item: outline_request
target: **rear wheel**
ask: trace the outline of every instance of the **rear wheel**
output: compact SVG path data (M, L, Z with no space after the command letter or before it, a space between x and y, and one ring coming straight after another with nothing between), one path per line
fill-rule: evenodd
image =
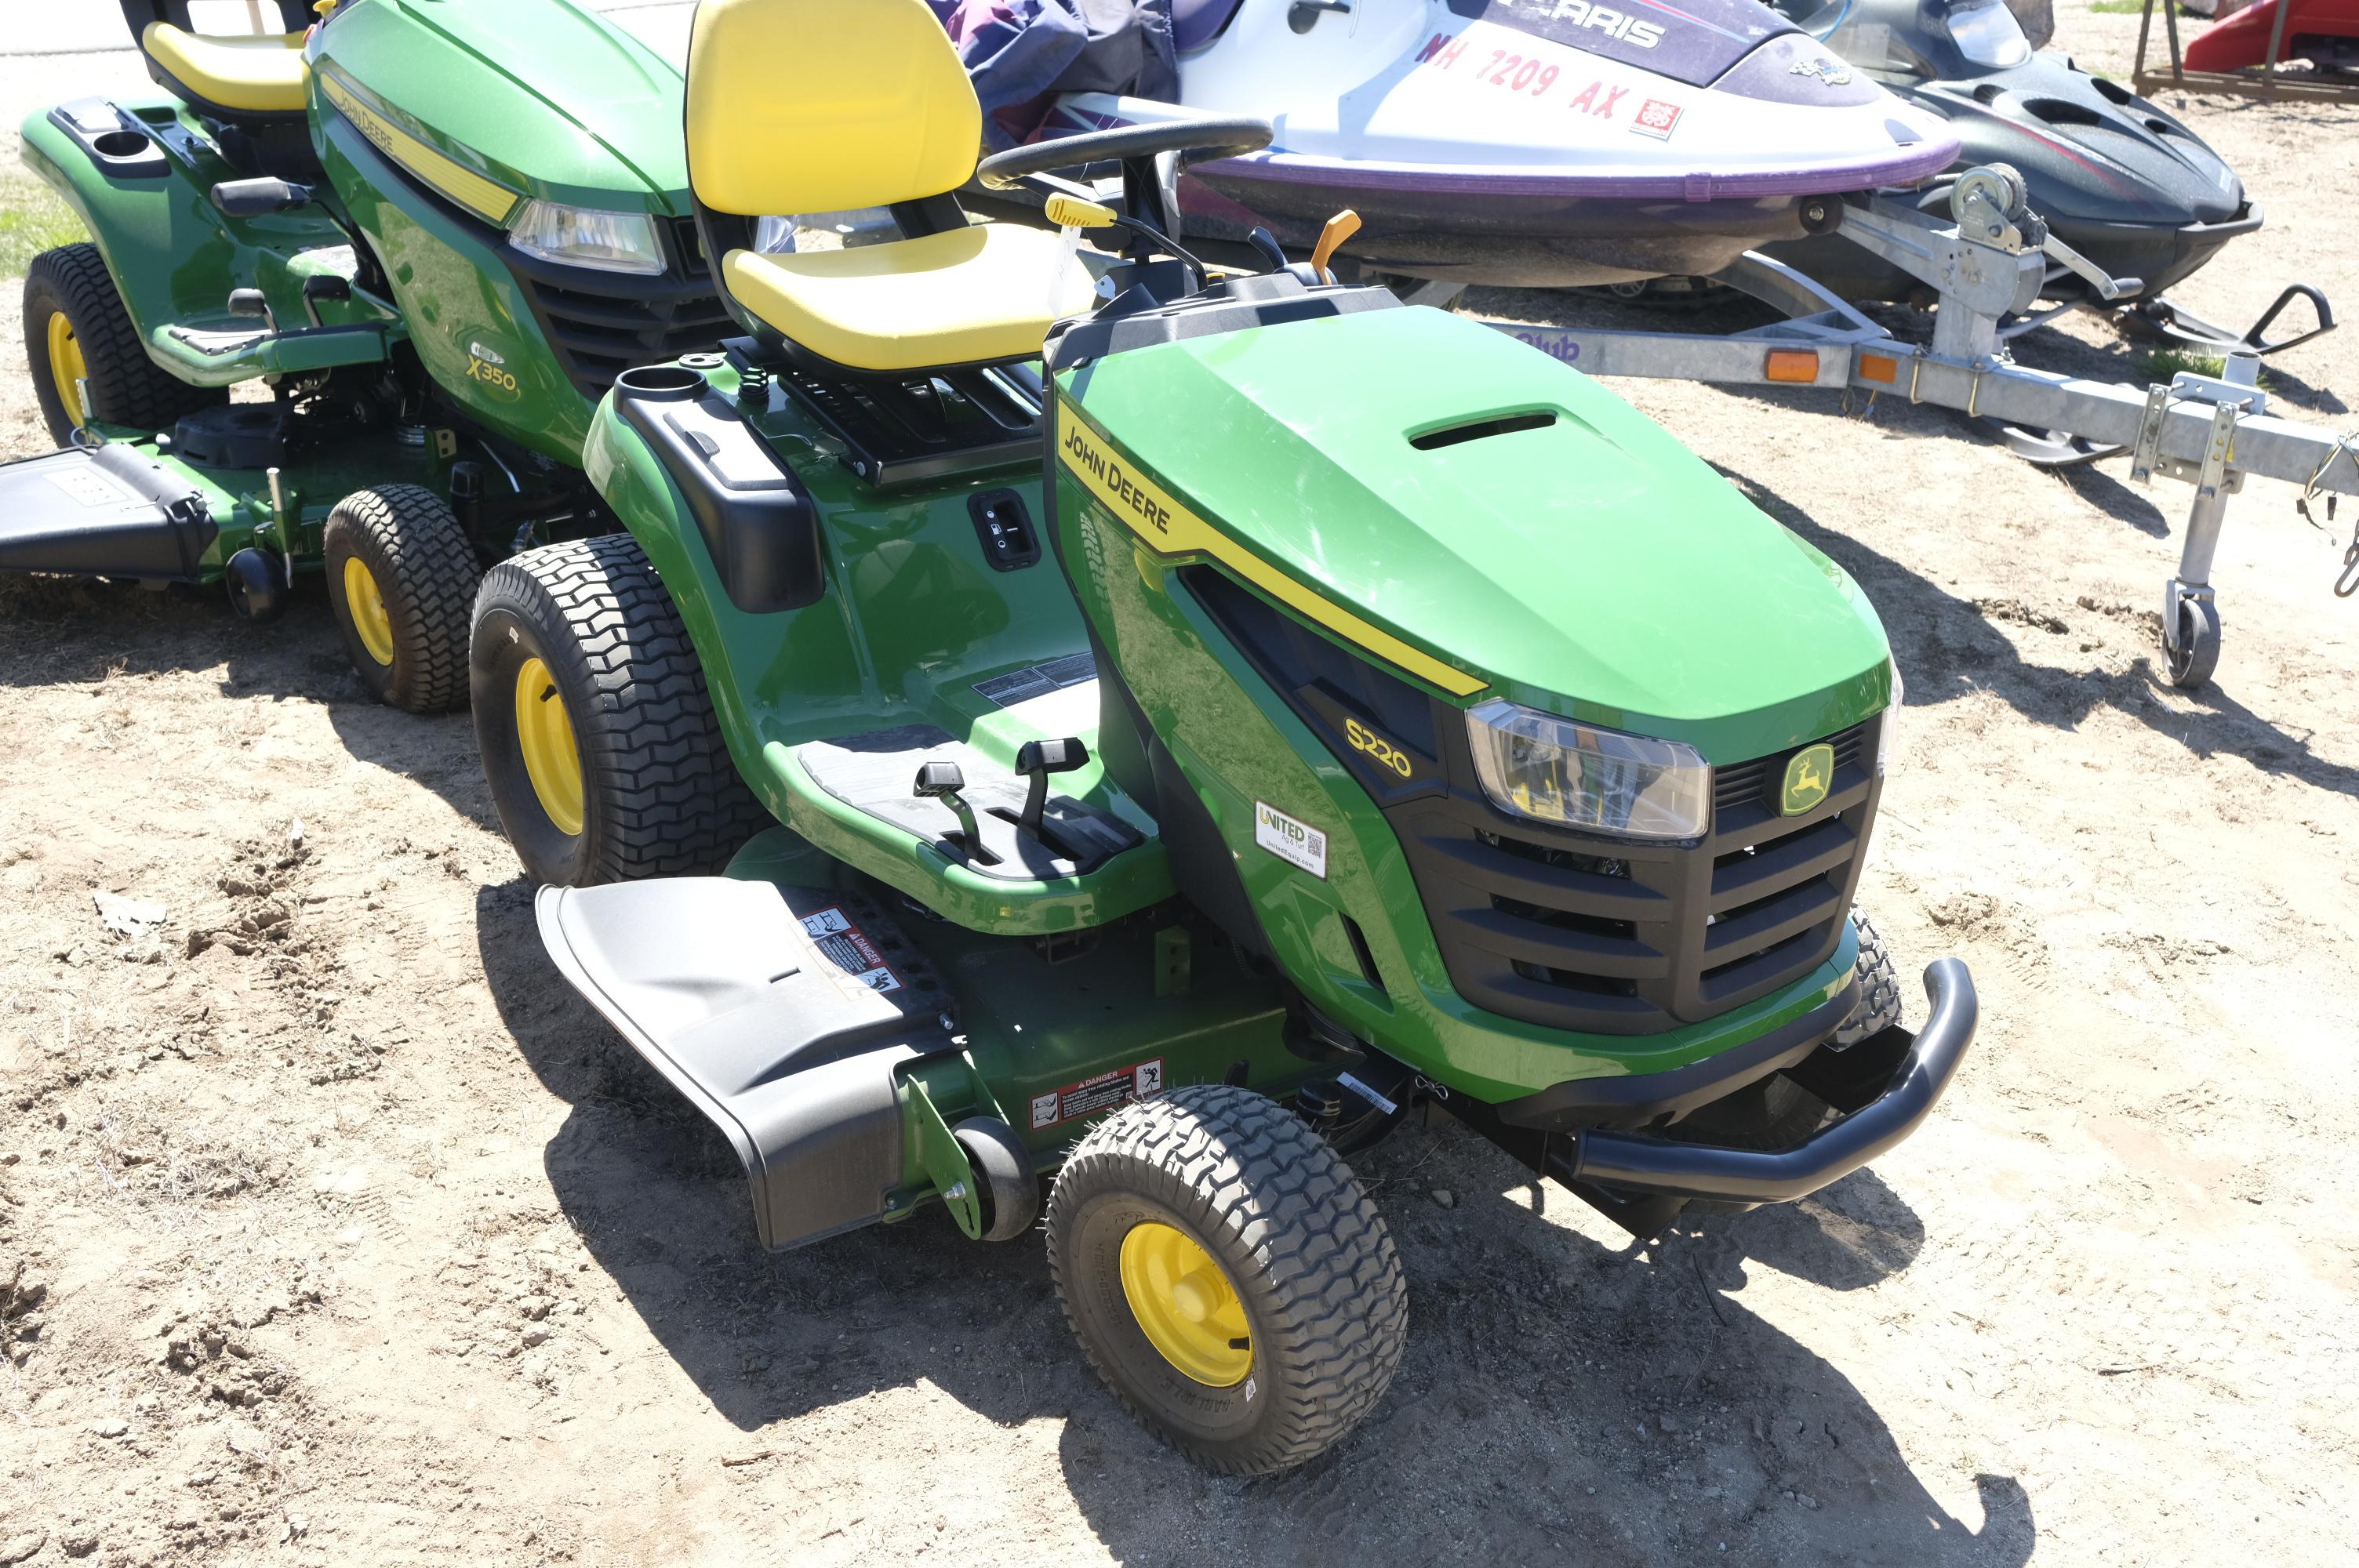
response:
M766 820L762 809L734 771L695 653L669 593L635 539L614 535L530 550L493 567L476 597L469 662L476 733L496 809L527 871L540 882L572 886L715 871Z
M147 355L96 245L82 243L49 250L35 258L27 274L23 297L26 348L40 411L55 442L67 446L83 421L76 382L86 382L97 422L156 432L169 430L181 416L228 401L226 389L194 387L169 374Z
M1089 1361L1128 1410L1195 1462L1224 1474L1262 1474L1299 1465L1340 1442L1381 1398L1402 1356L1408 1304L1397 1255L1381 1217L1344 1162L1287 1108L1248 1089L1213 1084L1185 1087L1114 1113L1079 1143L1060 1172L1049 1206L1048 1238L1052 1281Z
M395 485L353 492L333 508L323 530L323 553L331 603L352 663L366 687L387 705L413 713L440 713L464 705L467 697L468 623L481 571L469 541L445 501L419 486Z

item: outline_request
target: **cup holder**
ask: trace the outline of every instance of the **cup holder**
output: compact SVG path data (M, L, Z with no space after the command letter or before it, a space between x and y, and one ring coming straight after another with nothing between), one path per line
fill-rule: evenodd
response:
M676 364L634 367L618 376L614 384L617 390L637 397L659 400L676 400L694 396L707 386L706 377L698 371Z
M141 157L153 146L148 137L137 132L125 129L103 133L92 138L91 144L94 152L103 157L112 158L132 158Z

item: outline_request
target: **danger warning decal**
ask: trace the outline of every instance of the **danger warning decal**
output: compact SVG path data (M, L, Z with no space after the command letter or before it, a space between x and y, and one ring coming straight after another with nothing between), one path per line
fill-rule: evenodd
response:
M1118 1068L1033 1098L1030 1102L1030 1127L1037 1131L1068 1120L1093 1116L1134 1100L1152 1098L1163 1088L1164 1062L1158 1057L1130 1067Z
M880 993L899 990L903 983L875 946L840 908L830 907L802 918L801 925L821 955L856 981Z

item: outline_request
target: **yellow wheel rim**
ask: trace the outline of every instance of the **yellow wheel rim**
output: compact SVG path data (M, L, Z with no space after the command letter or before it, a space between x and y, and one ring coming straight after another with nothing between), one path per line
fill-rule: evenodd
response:
M1216 1388L1233 1387L1246 1378L1253 1365L1247 1318L1233 1286L1212 1255L1184 1232L1157 1221L1136 1225L1122 1240L1118 1269L1125 1298L1148 1342L1176 1368L1197 1382Z
M568 836L579 836L584 826L584 789L579 753L570 719L549 667L540 658L528 658L518 672L515 694L516 729L525 768L539 804L552 824Z
M70 319L61 311L53 312L48 321L46 333L49 360L60 405L73 427L82 428L84 423L77 383L88 376L87 363Z
M381 592L369 568L358 557L347 557L342 571L346 609L355 631L367 653L380 665L391 666L395 656L393 632Z

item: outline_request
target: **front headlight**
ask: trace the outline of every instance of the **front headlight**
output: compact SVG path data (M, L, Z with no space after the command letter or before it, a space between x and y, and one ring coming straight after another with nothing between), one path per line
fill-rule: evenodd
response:
M1968 59L1989 70L2007 69L2030 59L2033 50L2017 18L2002 0L1962 0L1949 8L1945 23L1952 38Z
M1895 659L1891 664L1891 694L1889 703L1881 719L1875 769L1877 777L1884 777L1895 745L1901 711L1905 698L1905 683Z
M549 262L643 276L662 275L667 265L654 218L645 213L610 211L566 206L536 199L525 202L511 227L508 239L516 249Z
M1488 795L1501 809L1547 823L1632 838L1677 839L1700 837L1709 826L1712 796L1711 766L1699 752L1684 744L1615 731L1495 699L1468 711L1469 732L1475 767Z

